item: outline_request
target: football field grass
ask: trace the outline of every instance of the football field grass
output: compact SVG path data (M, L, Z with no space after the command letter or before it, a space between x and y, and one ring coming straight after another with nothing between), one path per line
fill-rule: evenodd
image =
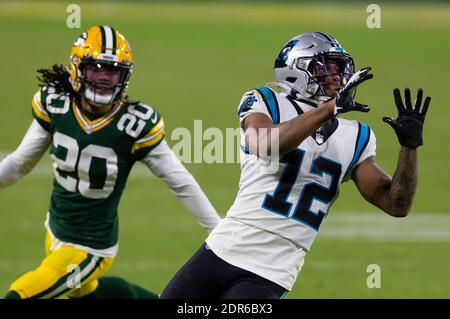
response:
M432 99L424 130L424 147L419 150L419 184L411 215L405 219L395 220L364 201L350 181L342 185L341 192L306 259L304 268L288 298L450 298L450 185L448 167L450 152L448 147L450 111L448 99L450 66L450 5L381 5L381 29L366 28L367 13L364 4L320 5L212 3L167 4L81 2L81 29L66 28L66 4L62 2L0 2L0 34L2 41L0 89L0 157L16 148L31 121L31 99L37 88L35 69L58 63L66 64L73 41L85 28L95 24L111 24L127 37L134 51L135 67L129 90L130 97L154 106L165 117L168 143L173 146L176 142L170 137L173 130L183 126L193 131L194 120L202 120L203 128L214 127L223 130L237 127L236 107L243 92L273 80L273 62L281 47L293 36L306 31L321 31L335 36L353 57L358 68L370 65L376 77L358 90L358 99L372 106L370 114L350 114L346 117L365 121L377 135L377 162L390 174L394 172L399 146L393 130L381 121L381 116L397 114L391 93L394 87L422 88ZM126 278L159 293L178 269L200 246L206 234L164 184L138 163L130 177L120 205L120 251L115 263L109 273ZM16 184L0 191L0 297L16 277L38 266L44 254L44 221L52 185L50 162L47 154L33 173ZM232 203L238 190L239 164L220 163L210 164L186 164L223 217ZM369 289L366 284L367 266L375 263L381 268L381 288Z

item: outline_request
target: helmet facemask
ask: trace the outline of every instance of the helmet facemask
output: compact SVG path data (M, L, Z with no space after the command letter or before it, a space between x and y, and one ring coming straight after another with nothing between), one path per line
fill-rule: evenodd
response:
M112 61L96 60L87 58L83 58L80 64L80 79L82 86L82 95L92 104L98 106L103 106L110 105L114 103L123 96L127 87L130 74L132 70L131 65Z
M306 92L311 95L313 99L321 100L335 97L339 91L339 90L343 88L354 73L354 65L352 57L345 53L334 53L328 52L318 54L313 57L299 58L296 62L295 67L308 74L308 80L306 88Z

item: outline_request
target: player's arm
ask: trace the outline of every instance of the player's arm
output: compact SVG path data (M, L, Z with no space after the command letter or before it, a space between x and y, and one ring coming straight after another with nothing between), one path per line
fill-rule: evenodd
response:
M373 156L369 157L353 169L352 177L359 191L366 200L390 215L396 217L405 217L408 213L411 207L416 190L417 180L417 150L401 147L399 154L397 167L392 178L381 169L377 164Z
M164 139L155 148L151 150L143 160L144 164L157 176L163 179L168 186L200 224L210 232L217 224L220 220L220 217L192 175L177 158Z
M335 99L323 103L317 108L288 121L275 125L269 117L262 113L253 113L247 116L242 122L242 126L246 134L246 144L249 148L251 153L261 155L261 148L267 147L268 156L272 153L271 146L271 138L277 138L279 142L279 153L282 154L290 151L294 149L306 138L332 117L335 107Z
M246 143L251 153L260 156L265 154L270 155L273 153L271 149L272 143L272 139L278 140L278 153L281 154L294 150L305 139L320 127L334 115L351 111L357 111L368 112L370 107L358 103L353 100L353 92L358 85L374 76L368 72L372 69L368 67L362 69L354 74L350 79L344 88L342 88L337 97L320 104L316 109L306 112L291 120L275 125L268 116L262 113L254 113L250 114L243 120L241 124L246 134ZM260 152L263 148L267 152Z
M412 205L418 180L417 147L423 145L422 136L423 122L431 99L427 97L421 110L422 94L422 90L419 90L417 98L414 107L412 106L409 89L405 89L405 105L401 99L399 89L394 90L395 101L398 109L399 115L397 119L384 117L383 120L393 127L401 145L396 169L392 178L381 169L377 165L373 156L368 158L354 168L352 173L352 177L358 189L364 198L390 215L396 217L406 217Z
M19 147L0 162L0 188L3 188L14 183L27 174L33 169L48 148L51 141L50 135L35 119L30 126Z

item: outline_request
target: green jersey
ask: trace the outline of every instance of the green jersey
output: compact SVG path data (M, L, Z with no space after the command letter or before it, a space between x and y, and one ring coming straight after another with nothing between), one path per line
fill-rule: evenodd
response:
M53 161L54 185L49 210L49 224L51 232L60 240L85 246L95 249L107 249L118 243L118 221L117 208L128 177L134 163L144 157L163 140L165 133L163 120L159 113L150 106L142 103L119 102L112 110L100 118L92 120L87 117L76 103L75 99L67 95L55 93L52 87L43 87L33 96L32 111L34 117L44 129L50 133L52 140L50 155Z

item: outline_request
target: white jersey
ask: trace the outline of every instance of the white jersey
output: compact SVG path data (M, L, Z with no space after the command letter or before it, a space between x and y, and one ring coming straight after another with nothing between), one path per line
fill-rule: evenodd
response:
M248 149L245 145L241 145L241 175L238 193L234 203L225 217L207 238L206 242L216 255L231 264L257 274L278 284L288 290L291 289L303 264L304 256L311 246L323 221L339 192L340 184L351 176L352 169L367 158L375 155L376 145L375 136L367 125L353 120L333 118L321 127L319 131L304 140L294 151L284 154L281 158L276 173L255 155L249 154ZM267 87L262 87L245 93L241 101L238 112L241 122L251 113L262 113L268 116L277 124L288 121L315 107L310 101L300 102L278 93ZM241 144L245 140L241 133Z

